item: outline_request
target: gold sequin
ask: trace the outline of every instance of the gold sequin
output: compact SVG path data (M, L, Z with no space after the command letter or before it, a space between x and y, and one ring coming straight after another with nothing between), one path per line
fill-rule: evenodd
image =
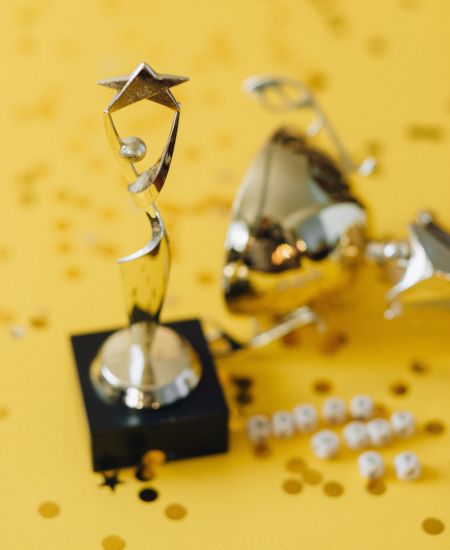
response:
M306 484L315 485L319 484L322 480L323 476L322 475L319 471L311 469L307 469L302 472L302 474L303 478Z
M36 329L41 329L46 328L48 324L48 320L46 316L44 315L37 315L30 318L29 322L32 327Z
M126 543L123 539L116 535L109 535L102 540L102 545L104 550L122 550L126 547Z
M366 43L366 47L369 54L379 57L385 55L388 49L388 43L385 37L377 35L369 37Z
M340 348L348 342L348 338L346 334L338 331L330 331L324 336L320 345L320 351L325 354L328 355L336 353Z
M369 480L367 484L366 483L366 488L369 493L375 495L380 495L382 494L386 491L386 487L384 481L380 479L372 479L374 480Z
M45 518L53 518L57 516L60 512L60 510L59 505L54 502L48 501L43 503L39 506L38 511L41 516Z
M306 461L303 459L299 457L295 457L290 459L286 462L286 469L292 472L303 472L306 468Z
M142 456L141 460L142 464L150 466L158 466L164 464L166 461L166 454L162 450L154 449L147 452Z
M417 374L423 374L427 372L429 370L427 365L420 361L413 361L411 364L411 371Z
M436 518L427 518L422 522L422 526L425 532L435 535L443 532L445 528L444 523L440 520Z
M282 487L285 492L289 494L298 494L302 489L302 485L300 481L296 479L292 478L288 478L290 479L287 479L283 482Z
M178 520L182 519L187 515L187 511L184 506L183 506L179 504L172 504L168 506L167 506L165 510L165 513L168 518L174 520Z
M393 394L398 395L404 395L408 393L409 389L408 385L404 382L400 381L395 381L397 382L392 383L390 387L390 390Z
M430 434L435 435L442 434L445 429L444 423L438 420L432 420L425 423L424 428L425 431Z
M334 481L330 481L326 483L325 484L323 488L324 491L328 496L335 497L339 496L343 494L344 490L343 486L339 483Z
M313 388L315 392L320 393L327 393L331 391L332 387L332 383L330 381L323 379L322 379L315 381L313 384Z
M443 136L443 131L441 127L436 125L428 124L412 124L407 128L406 133L408 138L412 140L440 141Z
M81 276L81 269L75 266L73 266L66 269L65 272L66 277L73 280L79 279Z
M269 446L266 441L255 444L253 447L253 452L256 457L261 458L265 458L271 455L271 451Z

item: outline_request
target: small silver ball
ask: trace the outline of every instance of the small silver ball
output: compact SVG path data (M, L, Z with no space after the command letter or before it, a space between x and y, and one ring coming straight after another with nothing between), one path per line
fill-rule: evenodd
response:
M137 162L141 160L146 156L147 148L144 141L138 137L130 136L123 139L119 151L121 157L131 162Z

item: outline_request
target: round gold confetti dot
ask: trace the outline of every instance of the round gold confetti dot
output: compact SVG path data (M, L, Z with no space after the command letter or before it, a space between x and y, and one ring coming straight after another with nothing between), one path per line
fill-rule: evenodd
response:
M68 220L64 219L60 219L55 222L55 229L58 231L67 231L71 226L71 222Z
M426 518L422 523L422 527L427 534L432 534L434 535L442 533L444 531L445 527L442 521L436 518Z
M413 361L411 364L411 371L417 374L423 374L427 372L428 371L428 367L423 362L419 361Z
M254 445L253 450L254 455L258 458L265 458L269 456L270 456L271 452L270 448L266 442L261 442Z
M289 471L297 473L299 472L303 472L306 468L306 463L304 459L297 457L296 457L289 459L286 463L286 469Z
M116 535L109 535L102 540L102 546L104 550L122 550L126 547L126 543L123 539Z
M36 315L38 316L31 317L29 321L30 324L33 328L38 329L42 329L47 327L48 323L48 319L43 315Z
M397 382L392 383L390 387L390 391L395 395L401 396L402 395L406 395L404 394L408 393L409 389L408 385L404 382L400 381L395 381Z
M302 474L303 478L306 483L311 485L315 485L319 484L322 480L322 474L316 470L311 469L307 469L302 472Z
M320 347L320 351L325 354L328 355L336 353L340 348L348 342L348 336L342 332L334 331L330 330L325 336L322 340Z
M389 412L386 406L380 403L375 403L374 406L373 416L377 418L386 418L389 416Z
M290 478L288 479L287 479L283 482L282 487L285 492L289 494L298 494L302 489L302 485L300 481L296 479Z
M80 268L73 266L66 269L65 272L66 277L73 280L79 279L81 275L81 271Z
M367 491L371 494L375 495L379 495L384 493L386 491L386 487L384 482L380 479L372 479L374 480L369 480L366 486Z
M445 428L444 424L441 421L437 420L429 420L424 426L424 431L432 435L436 435L440 434L444 432Z
M164 464L166 461L166 454L162 450L154 449L144 454L141 459L142 464L149 466L156 466Z
M330 481L326 483L325 484L323 488L324 491L328 496L335 497L339 496L343 494L344 490L343 486L339 483L334 481Z
M165 513L168 518L174 520L179 520L184 518L187 514L187 510L182 505L178 504L171 504L165 509Z
M314 382L313 387L314 391L318 393L326 393L330 392L332 388L332 383L327 380L322 379Z
M7 407L1 406L0 407L0 419L7 418L5 417L9 416L9 409Z
M384 37L376 35L378 36L373 36L368 39L366 43L366 46L368 53L374 56L381 56L385 55L388 49L388 45L387 41Z
M59 507L56 503L50 501L42 503L39 507L38 511L41 516L45 518L53 518L57 516L60 512L60 508Z
M73 247L71 243L67 242L63 241L65 242L61 242L56 245L56 249L59 253L64 254L71 252L73 249Z

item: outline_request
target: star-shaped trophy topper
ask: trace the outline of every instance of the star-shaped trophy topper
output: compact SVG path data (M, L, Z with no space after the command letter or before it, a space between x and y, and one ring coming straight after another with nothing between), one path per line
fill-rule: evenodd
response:
M158 103L176 111L180 111L180 106L170 91L172 87L180 84L189 80L187 77L162 74L159 74L143 61L130 75L110 78L98 81L98 84L118 90L106 110L111 113L119 110L129 105L144 99L147 99Z
M397 309L403 306L424 307L439 307L448 308L450 304L450 235L436 223L428 212L421 212L417 217L416 222L410 225L409 232L409 238L410 256L405 270L401 279L387 294L388 300L395 305L391 312L394 317Z

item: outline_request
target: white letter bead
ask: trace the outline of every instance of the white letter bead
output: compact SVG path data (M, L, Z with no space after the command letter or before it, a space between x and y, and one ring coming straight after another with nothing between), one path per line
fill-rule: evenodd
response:
M340 446L339 439L335 432L328 430L321 430L314 435L311 439L311 444L314 454L318 457L323 459L328 458L334 457L340 451Z
M339 424L345 421L346 415L346 410L344 400L334 397L326 400L323 405L323 415L326 421L330 424Z
M407 411L397 411L392 414L391 419L391 423L394 433L399 436L403 437L407 437L413 435L415 431L415 423L413 415Z
M283 438L292 437L294 434L294 425L292 415L287 411L278 411L273 414L272 419L272 430L275 437Z
M269 438L271 434L271 427L269 418L267 416L260 414L249 417L247 424L247 428L248 436L251 442L255 443L259 443Z
M367 447L369 443L369 437L367 431L366 425L362 422L358 421L352 421L345 426L343 430L343 435L347 445L351 449L361 449Z
M317 418L317 413L315 407L309 404L301 404L294 407L293 412L293 417L296 428L297 427L298 431L304 433L313 431L317 426L318 421Z
M421 466L419 461L415 453L411 452L404 452L397 455L394 460L396 473L397 477L402 480L413 480L419 478L421 473Z
M367 423L367 430L369 437L371 443L375 446L384 446L388 444L391 440L391 431L389 422L383 419L376 418L372 420Z
M370 418L373 414L374 408L374 404L372 398L366 395L357 395L352 398L350 404L350 412L352 417L358 419L362 420L366 420Z
M383 460L381 456L378 452L372 451L367 451L358 456L358 464L361 476L365 478L372 479L377 479L381 477L384 472L384 464Z

